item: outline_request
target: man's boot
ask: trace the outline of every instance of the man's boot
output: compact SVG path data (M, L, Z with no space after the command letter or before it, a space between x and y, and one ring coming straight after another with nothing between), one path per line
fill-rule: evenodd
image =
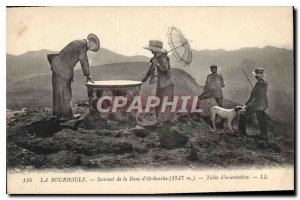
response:
M243 136L246 136L247 118L244 114L241 114L240 116L238 129L239 133Z
M267 142L269 140L268 137L267 133L260 132L260 135L257 136L257 139L262 140Z
M258 139L263 140L267 142L268 142L268 135L267 128L267 124L264 111L256 111L257 119L260 130L260 134L258 138Z

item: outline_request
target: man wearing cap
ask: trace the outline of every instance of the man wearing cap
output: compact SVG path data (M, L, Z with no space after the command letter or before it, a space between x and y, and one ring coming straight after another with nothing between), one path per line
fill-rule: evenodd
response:
M248 100L245 104L246 108L246 110L245 114L241 115L240 114L239 127L239 132L244 135L246 134L247 119L251 116L252 113L255 113L257 118L258 123L260 130L260 134L259 139L265 140L268 141L267 126L265 110L268 108L268 102L267 95L268 83L262 78L265 77L264 70L263 68L256 68L255 72L251 73L256 77L257 81L254 87L251 92L250 98Z
M52 74L53 96L53 115L58 117L60 121L68 120L73 118L77 118L81 115L73 115L72 110L70 103L72 94L71 85L72 80L73 82L74 68L77 62L80 62L83 73L86 78L86 82L93 80L90 75L88 58L87 57L87 51L89 50L94 52L98 51L100 47L100 43L98 37L92 33L88 35L87 39L77 40L71 42L57 54L51 54L47 55L48 60L51 66Z
M217 67L216 65L212 65L211 67L210 65L211 71L212 73L207 76L206 82L204 87L204 91L199 97L200 101L202 99L206 99L213 98L215 99L218 106L223 107L223 95L222 88L225 87L224 81L222 75L217 73Z
M142 82L146 82L149 77L151 76L149 83L152 84L156 82L155 78L157 78L157 85L156 96L160 98L161 99L160 103L161 104L156 107L156 117L158 125L158 126L162 126L163 121L173 120L174 114L169 112L160 112L160 111L162 100L165 96L168 96L170 102L171 101L173 100L174 90L174 84L172 78L171 68L170 65L169 58L167 55L167 51L163 48L163 44L161 41L157 40L150 40L149 45L144 47L145 49L149 50L154 54L153 58L151 58L150 63L150 67L148 71L142 81ZM156 71L157 69L157 73L156 75Z

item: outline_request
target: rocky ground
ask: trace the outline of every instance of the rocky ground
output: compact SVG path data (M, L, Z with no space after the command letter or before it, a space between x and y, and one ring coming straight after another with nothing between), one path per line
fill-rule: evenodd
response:
M56 119L51 116L52 111L48 108L25 108L17 111L7 110L7 165L9 169L56 168L102 169L146 167L152 168L161 167L189 167L193 168L204 167L216 167L225 168L229 167L276 166L294 163L294 138L293 126L268 119L270 144L259 143L253 136L258 132L252 124L248 131L251 136L242 137L225 134L222 132L215 134L205 118L197 116L182 116L172 123L166 124L163 128L149 127L144 130L133 129L121 123L110 122L109 126L98 128L89 126L90 121L87 114L88 106L83 103L75 106L75 112L83 114L80 120L71 121L64 124L59 124Z

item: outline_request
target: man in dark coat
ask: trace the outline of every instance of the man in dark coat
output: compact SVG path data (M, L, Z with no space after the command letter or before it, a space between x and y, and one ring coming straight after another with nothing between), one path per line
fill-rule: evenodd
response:
M206 82L204 87L204 91L199 97L200 101L202 99L206 99L213 98L215 99L218 106L223 107L223 95L222 88L225 87L224 81L222 75L217 73L217 67L216 65L212 65L211 67L210 65L211 71L212 73L207 76Z
M89 34L87 39L73 41L67 45L64 49L61 50L59 54L53 54L47 55L48 60L51 66L52 73L53 95L53 115L58 117L62 121L68 120L70 119L79 117L81 115L73 115L72 110L70 103L72 95L71 84L73 80L74 70L75 65L79 61L81 65L84 76L86 76L86 82L93 80L90 75L88 58L87 57L87 51L89 50L94 52L98 51L100 47L100 43L98 37L94 34Z
M239 132L244 135L246 134L247 119L249 118L252 113L256 113L256 115L258 123L260 130L260 135L259 139L266 140L268 141L267 126L265 110L268 108L268 102L267 95L268 83L262 78L265 77L264 70L263 68L257 68L253 74L256 77L257 81L254 87L251 92L250 98L248 100L245 104L246 108L246 111L244 115L240 115L239 128Z

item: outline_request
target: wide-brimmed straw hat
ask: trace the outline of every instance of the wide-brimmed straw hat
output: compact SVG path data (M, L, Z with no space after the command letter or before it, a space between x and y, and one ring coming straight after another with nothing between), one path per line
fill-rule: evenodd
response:
M99 50L100 46L100 42L98 38L95 34L91 33L87 36L87 40L90 41L90 40L96 43L96 48L94 49L91 50L95 52Z
M150 39L149 44L148 46L144 46L143 48L154 52L165 53L167 53L167 50L163 48L163 43L161 41L157 40L151 40Z
M263 68L256 68L254 72L251 73L255 76L261 77L265 77L264 70Z

